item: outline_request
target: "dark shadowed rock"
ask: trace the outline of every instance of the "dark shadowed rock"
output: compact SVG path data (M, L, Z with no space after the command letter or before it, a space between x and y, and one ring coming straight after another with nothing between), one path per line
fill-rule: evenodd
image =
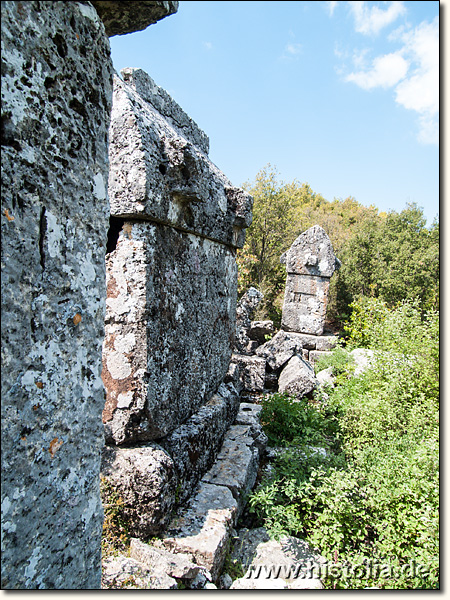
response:
M277 370L287 363L295 354L300 354L302 349L302 339L294 333L287 332L280 330L274 337L256 350L256 355L263 358L267 361L267 365L274 371Z
M92 3L96 9L104 25L106 33L109 37L116 35L121 35L145 29L150 25L155 23L161 19L176 12L178 8L179 2L170 0L166 1L143 1L135 2L116 0L93 0Z

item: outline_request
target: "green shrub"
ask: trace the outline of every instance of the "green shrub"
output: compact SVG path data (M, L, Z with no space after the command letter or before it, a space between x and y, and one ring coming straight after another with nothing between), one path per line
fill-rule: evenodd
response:
M278 396L266 400L263 410L264 425L272 445L290 446L276 458L271 474L262 481L249 500L250 508L275 537L286 533L303 537L331 561L349 565L385 564L387 569L376 569L363 579L350 570L340 570L338 575L325 577L326 587L349 589L374 586L397 589L433 589L439 586L439 320L437 312L422 315L417 302L404 302L390 311L377 300L369 299L370 314L365 316L362 309L366 300L355 304L356 312L350 327L350 347L362 341L374 351L374 359L369 369L357 377L350 377L351 367L345 350L339 348L320 366L334 366L337 384L324 402L317 394L315 402L296 403L291 399ZM322 444L327 449L326 456L313 448ZM409 568L414 562L422 571Z

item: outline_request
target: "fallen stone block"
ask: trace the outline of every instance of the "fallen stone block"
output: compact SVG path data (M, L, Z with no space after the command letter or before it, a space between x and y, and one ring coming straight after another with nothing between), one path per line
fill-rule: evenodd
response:
M173 589L177 589L178 585L175 579L163 573L154 574L150 569L138 561L132 558L123 556L109 557L103 560L102 569L102 581L101 585L102 589L154 589L158 590Z
M122 498L123 502L122 515L127 524L131 535L141 538L146 538L159 534L168 523L171 511L175 504L177 484L177 478L173 460L161 447L154 443L136 448L105 447L103 451L101 473L104 488L102 494L104 503L113 502L117 496Z
M138 561L150 569L152 573L164 573L169 576L180 579L186 578L193 579L204 569L194 563L191 555L183 553L172 553L163 548L158 548L143 542L136 538L131 538L130 543L130 557Z
M278 388L280 393L284 393L301 398L313 390L317 385L317 380L315 377L314 371L310 364L298 356L293 356L281 372L278 383Z
M253 438L250 434L251 425L233 425L227 432L220 452L214 465L202 478L203 482L227 487L232 493L238 504L238 512L241 512L244 507L245 496L252 488L256 480L259 461L259 451Z
M274 371L278 370L284 365L296 354L300 353L302 349L302 342L301 337L294 333L283 331L279 331L274 337L256 350L257 356L264 358L266 361L268 366Z
M261 426L259 416L262 409L262 405L251 403L241 403L239 406L239 411L236 417L235 425L245 425L249 426L248 432L254 440L255 445L258 449L260 453L260 457L265 451L267 446L268 439Z
M362 348L356 348L349 353L353 358L356 365L354 372L354 376L357 376L361 374L370 367L370 364L374 356L373 350Z
M273 321L269 320L264 321L252 321L248 333L249 338L258 342L263 345L267 340L267 336L271 336L275 333Z
M196 494L192 496L187 505L172 521L162 539L163 545L170 551L190 554L198 565L205 567L211 574L213 582L217 580L224 562L229 545L233 526L237 515L237 503L229 489L223 486L218 486L202 482Z
M203 475L213 464L220 450L227 429L234 422L239 406L239 396L232 384L221 384L218 391L205 406L203 406L182 425L159 442L172 458L177 475L177 504L182 503L188 498Z
M256 356L248 356L240 354L232 354L231 362L239 365L240 369L240 375L244 390L250 392L262 392L264 389L265 374L266 366L266 359Z

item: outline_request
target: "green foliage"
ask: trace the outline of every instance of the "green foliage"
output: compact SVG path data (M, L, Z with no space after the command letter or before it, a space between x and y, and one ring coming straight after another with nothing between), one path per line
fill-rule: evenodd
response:
M102 542L102 553L103 557L122 553L128 549L130 537L127 522L123 515L124 503L123 499L111 483L105 478L101 477L100 484L101 497L104 511L104 516Z
M249 504L261 522L276 536L287 533L305 538L329 560L340 565L386 565L372 571L362 579L351 570L340 569L325 580L328 587L347 589L373 586L398 589L432 589L439 586L439 326L438 314L432 310L423 317L419 301L404 302L389 310L382 301L371 298L357 301L349 324L350 340L353 344L362 340L375 353L371 367L358 377L352 376L345 349L338 348L327 361L339 376L327 399L308 406L308 412L317 411L317 416L298 417L291 400L276 398L269 410L265 406L266 422L272 445L289 444L288 449L277 457L271 475L264 480L250 498ZM326 456L309 444L326 441ZM362 309L368 307L368 317Z

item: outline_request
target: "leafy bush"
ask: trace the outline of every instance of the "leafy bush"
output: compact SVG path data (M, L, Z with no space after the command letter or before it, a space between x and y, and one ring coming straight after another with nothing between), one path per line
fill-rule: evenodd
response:
M292 399L265 399L265 425L273 445L285 444L289 446L276 460L271 474L262 482L249 500L250 507L274 536L287 533L304 537L330 561L363 566L371 561L387 564L387 572L376 570L362 580L350 570L326 579L326 586L345 589L372 586L401 589L432 589L439 585L439 335L439 317L434 311L423 316L417 302L404 302L389 310L380 300L363 299L354 304L355 313L350 325L350 347L362 341L374 351L374 359L369 369L357 377L352 376L345 349L339 348L326 360L338 372L337 384L324 402L318 394L315 403L307 403L300 418ZM326 455L311 446L325 441ZM419 565L423 571L408 568L413 563ZM370 315L364 315L363 306L370 306Z

